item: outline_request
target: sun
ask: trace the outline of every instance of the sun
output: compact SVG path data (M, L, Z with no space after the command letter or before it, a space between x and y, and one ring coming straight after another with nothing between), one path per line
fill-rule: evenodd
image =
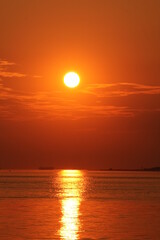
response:
M68 72L64 77L64 83L67 87L72 88L74 88L78 86L80 82L80 78L78 74L74 72Z

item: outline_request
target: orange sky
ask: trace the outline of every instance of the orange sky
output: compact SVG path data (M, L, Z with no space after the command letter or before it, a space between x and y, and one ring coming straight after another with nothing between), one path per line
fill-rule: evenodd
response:
M32 0L0 0L0 29L1 33L0 42L0 168L33 168L41 166L53 166L57 168L127 168L148 167L160 165L160 150L159 146L160 138L160 65L160 0L130 0L78 0ZM68 89L63 83L63 75L70 70L78 72L81 78L81 83L77 89Z

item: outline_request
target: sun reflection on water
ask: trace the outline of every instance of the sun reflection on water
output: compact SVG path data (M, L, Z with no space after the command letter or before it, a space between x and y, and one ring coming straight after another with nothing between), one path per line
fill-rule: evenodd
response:
M62 191L61 194L61 213L62 211L61 226L60 233L61 239L72 240L74 240L78 239L80 226L79 215L79 208L81 200L81 195L83 188L83 175L82 171L78 170L63 170L59 172L60 176L61 182L60 181Z

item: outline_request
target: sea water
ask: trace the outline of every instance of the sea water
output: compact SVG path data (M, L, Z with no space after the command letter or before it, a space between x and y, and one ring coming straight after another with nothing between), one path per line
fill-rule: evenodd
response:
M67 240L90 239L136 240L137 239L160 239L160 172L112 171L92 171L70 170L32 170L28 171L0 171L0 240L20 240L25 239L42 240L63 239Z

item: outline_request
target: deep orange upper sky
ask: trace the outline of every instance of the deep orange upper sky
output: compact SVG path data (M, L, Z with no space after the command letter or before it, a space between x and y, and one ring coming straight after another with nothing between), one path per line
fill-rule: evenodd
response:
M151 167L160 165L160 39L160 0L154 0L66 0L0 0L0 29L1 33L0 40L0 168L33 168L41 166L52 166L56 168L128 168ZM81 78L81 83L77 89L69 89L63 85L63 75L70 70L78 72Z

